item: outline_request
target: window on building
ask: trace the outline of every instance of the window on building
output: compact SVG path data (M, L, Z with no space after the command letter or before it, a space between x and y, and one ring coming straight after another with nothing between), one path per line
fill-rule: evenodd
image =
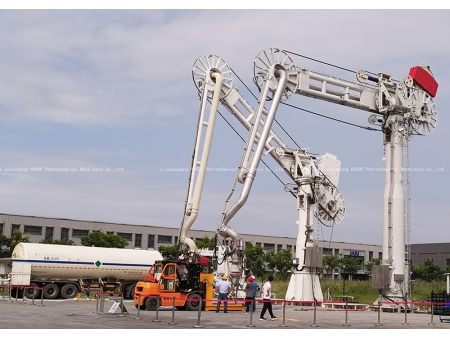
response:
M292 253L292 245L287 245L287 250L291 251Z
M35 226L25 225L24 228L24 234L37 235L42 235L42 226Z
M339 249L334 249L334 253L335 257L339 257L340 254Z
M81 237L89 235L89 230L81 229L72 229L72 237L81 238Z
M176 241L174 241L176 245L178 242L178 236L175 236L174 239Z
M264 243L263 248L263 250L268 251L275 251L275 244L271 243Z
M135 247L137 248L141 248L142 242L142 234L135 234Z
M158 235L158 237L157 242L159 243L168 244L172 244L172 236L168 235Z
M132 239L132 233L129 233L117 232L117 235L124 239L125 240L130 241L131 243Z
M369 251L369 257L368 258L370 262L373 258L373 251Z
M107 231L106 234L109 235L114 235L114 231Z
M446 265L449 266L450 264L450 258L447 258L446 261Z
M282 244L277 244L277 252L280 252L282 249Z
M155 235L149 234L148 237L148 248L154 249L155 247Z
M67 228L61 228L61 240L66 239L64 238L69 238L69 230L71 229Z
M54 229L54 227L46 227L45 230L45 239L53 239Z
M331 248L323 248L323 255L332 255L333 253L333 249Z
M12 235L16 230L20 230L21 229L21 225L19 224L12 224L11 233Z
M378 254L378 258L381 259L382 259L382 252L379 252Z
M3 234L4 228L4 223L0 223L0 234Z
M261 246L261 243L260 242L256 242L255 245L257 246Z

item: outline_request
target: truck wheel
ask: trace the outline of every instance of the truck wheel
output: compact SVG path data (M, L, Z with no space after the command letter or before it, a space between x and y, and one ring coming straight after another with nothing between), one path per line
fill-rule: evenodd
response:
M40 290L36 288L39 286L35 283L31 283L30 286L35 288L25 288L24 291L24 296L29 299L38 299L40 296Z
M129 299L134 299L135 291L135 290L134 286L133 286L129 294Z
M61 289L61 297L64 299L70 299L75 298L78 292L78 289L76 285L72 284L65 284Z
M150 297L152 298L147 298L145 301L145 306L147 311L155 311L157 308L158 302L156 297Z
M43 290L43 295L45 299L56 299L59 295L60 291L59 286L53 283L49 283L44 286L42 292Z
M124 294L124 299L134 299L135 288L135 284L131 284L131 285L126 286Z
M189 295L187 300L186 302L186 306L187 310L192 311L198 311L199 309L202 297L198 294L194 294L196 293Z

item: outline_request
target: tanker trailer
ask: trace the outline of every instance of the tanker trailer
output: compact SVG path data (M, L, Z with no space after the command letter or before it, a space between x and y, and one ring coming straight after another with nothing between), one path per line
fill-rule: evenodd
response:
M124 298L133 298L135 284L140 280L144 279L149 269L155 261L163 259L159 251L149 250L72 246L31 243L18 243L14 249L10 259L2 259L3 274L9 274L11 286L33 286L42 287L43 299L52 299L61 298L66 299L73 298L85 287L89 287L92 291L98 288L103 290L114 289L121 285L123 290ZM24 288L26 298L41 298L41 289Z

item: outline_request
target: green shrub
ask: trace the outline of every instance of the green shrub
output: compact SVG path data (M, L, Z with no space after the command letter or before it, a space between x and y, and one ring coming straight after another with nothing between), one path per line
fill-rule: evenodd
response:
M372 305L378 298L379 294L378 289L373 289L371 281L362 281L346 280L345 285L346 295L355 297L359 303ZM431 282L416 281L412 283L412 292L409 296L409 301L425 301L431 296L431 292L442 292L446 291L446 281ZM343 295L343 279L325 279L320 282L324 300L328 286L331 290L333 301L336 296ZM275 280L272 284L272 291L278 299L284 299L290 281L281 281Z

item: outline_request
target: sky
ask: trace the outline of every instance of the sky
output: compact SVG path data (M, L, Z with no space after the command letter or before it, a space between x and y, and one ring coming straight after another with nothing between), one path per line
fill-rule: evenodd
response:
M257 88L253 82L253 62L260 52L269 48L280 48L321 62L294 55L291 60L300 67L357 82L354 73L341 69L388 74L401 81L413 66L429 65L439 86L434 102L438 112L437 128L429 136L415 136L409 143L409 164L415 171L409 174L411 202L410 243L450 242L448 220L450 159L449 154L450 128L449 107L450 11L446 9L373 9L286 9L280 10L204 9L116 9L2 9L0 13L0 169L0 213L180 228L182 220L200 101L198 91L192 80L192 68L197 59L207 53L222 57L238 77L233 77L233 84L252 106L256 107ZM336 119L332 120L283 105L277 111L275 131L288 146L307 148L311 154L335 154L341 162L339 189L346 202L346 218L335 228L317 227L317 239L381 245L382 237L381 226L384 173L376 168L384 168L382 134L353 126L370 126L367 112L301 96L294 96L285 103ZM198 218L191 229L216 231L235 179L235 173L244 149L245 130L225 108L219 105L221 116L217 117ZM247 203L228 224L239 233L296 238L298 230L296 200L283 190L287 177L267 155L263 160L274 170L278 178L261 163ZM238 184L234 197L241 192Z

